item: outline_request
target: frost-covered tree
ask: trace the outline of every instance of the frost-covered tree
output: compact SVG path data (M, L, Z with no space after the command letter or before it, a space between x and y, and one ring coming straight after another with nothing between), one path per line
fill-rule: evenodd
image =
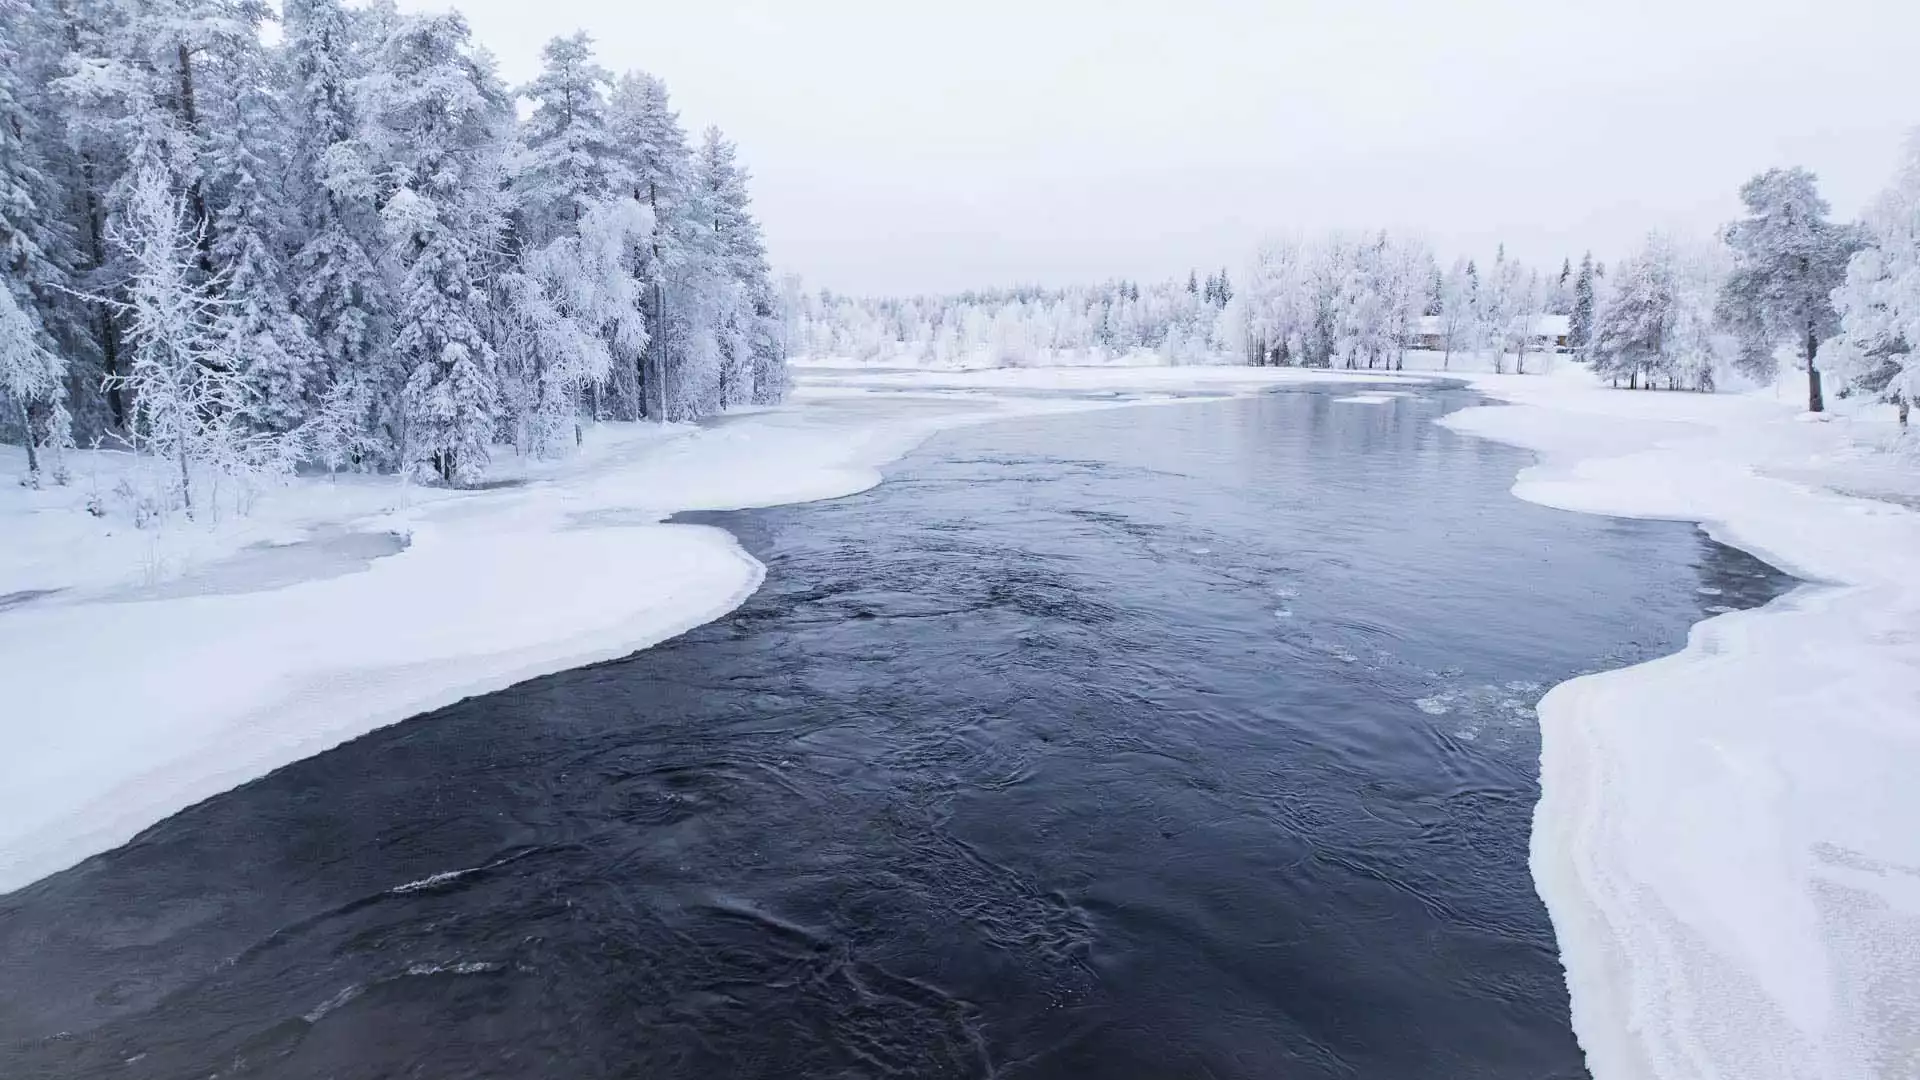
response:
M501 344L502 368L511 377L504 380L517 447L536 454L551 455L561 447L563 434L576 444L581 440L582 400L587 389L605 383L616 371L632 372L635 358L643 354L648 338L640 303L646 284L635 271L634 256L652 232L652 215L644 205L623 192L605 200L584 202L573 235L561 237L527 256L518 268L502 276L508 309L508 332Z
M635 198L645 204L654 216L654 230L646 246L646 314L650 344L639 362L640 414L658 420L666 417L666 376L671 352L677 357L693 334L691 315L699 309L698 289L710 277L700 267L699 230L693 204L693 163L687 140L662 81L643 72L629 72L618 79L610 99L610 126L625 156L625 176Z
M0 287L0 406L5 409L8 420L18 424L27 457L27 475L22 479L28 486L39 487L43 473L42 447L56 455L54 476L61 478L57 457L71 442L65 404L65 363L49 348L41 324L17 300L12 289Z
M1662 256L1661 241L1653 239L1641 255L1620 261L1616 266L1615 287L1609 302L1598 314L1590 347L1595 372L1618 384L1624 377L1629 387L1638 389L1643 379L1649 382L1665 368L1673 306L1674 289L1668 265Z
M1515 372L1523 375L1526 371L1526 358L1541 342L1540 325L1549 303L1550 291L1538 272L1529 270L1515 271L1508 292L1513 311L1507 323L1506 348L1515 355Z
M713 232L712 246L722 264L724 282L717 325L720 353L720 405L779 402L786 392L785 359L780 350L773 286L759 227L751 215L746 172L737 163L735 146L716 128L708 128L696 160L696 179Z
M405 376L389 364L386 351L392 284L377 253L381 247L377 209L383 186L361 134L353 87L365 76L377 42L366 40L367 24L352 17L339 0L288 0L282 63L288 83L287 191L295 211L296 241L290 263L292 310L306 321L317 354L318 382L325 387L317 417L347 458L356 463L381 463L387 443L400 430L399 399Z
M210 255L223 297L231 303L229 324L259 422L277 431L290 431L305 421L326 390L324 366L306 321L292 311L280 241L294 229L281 195L284 154L275 137L283 123L278 102L265 84L266 72L263 65L256 70L237 72L225 118L206 137L205 197L212 209ZM260 59L251 50L246 59Z
M1455 351L1472 347L1478 317L1476 306L1476 277L1471 260L1461 259L1455 262L1443 279L1438 316L1443 358L1443 370L1450 370L1452 356Z
M73 252L71 239L59 215L59 197L50 172L50 142L33 105L45 97L33 86L22 47L34 13L25 0L0 0L0 396L8 407L0 412L0 432L15 424L28 453L28 481L37 484L41 475L40 444L57 450L70 439L70 422L65 404L66 364L55 329L69 305L65 294Z
M543 50L543 67L539 76L519 92L533 107L521 130L522 149L515 166L514 186L518 197L523 243L535 249L560 236L573 234L589 203L604 197L623 183L621 152L608 125L606 91L612 84L612 75L594 62L591 38L583 32L552 39Z
M1844 280L1848 260L1858 245L1856 229L1828 221L1829 206L1818 193L1816 177L1809 170L1797 168L1769 170L1749 180L1740 191L1749 216L1727 226L1722 234L1735 259L1718 305L1721 319L1748 344L1748 357L1763 355L1782 343L1793 346L1807 369L1809 411L1823 411L1824 401L1817 356L1820 342L1833 334L1838 320L1831 297Z
M261 475L283 472L290 464L289 445L283 438L261 430L243 372L244 357L238 353L232 301L220 297L219 283L200 280L200 232L209 226L195 218L187 199L173 191L170 170L158 162L142 167L131 184L113 236L126 255L130 272L125 301L130 355L127 371L118 378L130 392L134 410L127 437L136 449L146 449L170 461L176 475L171 493L191 518L201 504L217 512L218 484L223 477L247 485ZM203 473L216 486L203 500L196 494L195 473Z
M1570 258L1563 258L1563 264L1560 270L1549 286L1547 298L1547 312L1556 315L1570 315L1574 299L1573 293L1575 278L1575 273Z
M1589 350L1595 372L1618 384L1623 379L1629 388L1714 389L1716 368L1730 349L1730 340L1718 327L1713 305L1726 275L1723 256L1716 252L1698 251L1678 245L1670 238L1656 234L1633 256L1616 264L1609 296L1597 309Z
M1911 404L1920 397L1920 365L1914 354L1920 346L1920 134L1910 137L1895 181L1865 211L1862 222L1865 246L1851 258L1843 284L1832 294L1840 318L1834 353L1837 365L1854 386L1896 404L1901 425L1908 423Z
M405 468L453 484L467 484L480 478L488 460L499 404L493 343L486 334L484 271L504 226L499 198L512 110L488 62L471 50L468 27L458 14L407 17L391 34L372 73L360 81L359 94L376 154L386 164L392 192L380 210L391 259L401 268L391 349L406 371L399 455Z
M408 469L462 484L480 476L491 443L508 437L550 453L583 416L684 418L781 395L794 317L782 310L733 147L723 141L700 170L659 80L635 73L613 88L582 34L551 42L523 124L459 16L405 17L390 0L285 0L279 40L262 32L275 7L264 0L0 0L0 286L8 290L9 378L0 407L0 440L32 439L35 453L67 436L123 438L155 450L153 417L132 378L134 287L144 279L126 239L150 232L134 220L136 191L153 182L177 199L190 255L179 284L200 292L240 399L216 412L234 436L305 448L326 465ZM60 366L58 393L46 389L49 358Z
M230 328L244 340L245 376L261 405L258 421L285 429L297 425L319 392L314 369L315 352L303 321L291 312L280 261L287 227L281 196L283 149L280 87L258 31L269 12L259 0L151 0L133 5L87 4L87 33L75 33L75 60L59 83L71 106L69 124L90 162L118 154L146 169L159 168L187 203L197 247L196 274L204 287L218 287L237 313ZM102 231L130 195L131 171L120 171L118 181L99 195L106 207L92 231Z
M1494 262L1477 291L1475 339L1489 351L1495 373L1504 373L1505 354L1512 344L1513 325L1523 298L1519 295L1523 280L1523 269L1517 261L1507 258L1503 243L1497 248Z
M1595 305L1595 270L1591 252L1586 252L1583 257L1572 286L1569 316L1568 344L1575 354L1584 358L1587 345L1591 339Z

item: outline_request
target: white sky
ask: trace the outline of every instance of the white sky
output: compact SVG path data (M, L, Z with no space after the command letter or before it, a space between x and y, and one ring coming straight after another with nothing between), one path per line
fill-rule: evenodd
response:
M546 39L583 27L595 37L605 67L641 67L665 78L690 132L716 122L741 144L776 268L842 291L900 293L1014 283L1173 276L1192 266L1241 265L1258 236L1279 230L1381 225L1423 232L1443 255L1488 253L1499 240L1524 258L1555 262L1588 246L1610 259L1654 226L1706 233L1737 210L1737 185L1765 166L1801 163L1816 170L1837 210L1850 215L1889 179L1904 131L1920 123L1920 0L976 0L943 4L890 0L399 0L403 10L461 8L514 84L531 77Z

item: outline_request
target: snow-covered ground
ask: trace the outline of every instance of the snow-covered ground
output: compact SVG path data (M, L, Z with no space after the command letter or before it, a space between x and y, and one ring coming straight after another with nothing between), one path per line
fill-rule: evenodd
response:
M1514 405L1467 410L1446 420L1457 429L1533 448L1543 460L1521 474L1515 493L1545 505L1612 515L1700 520L1710 533L1812 583L1757 611L1723 614L1697 625L1682 653L1629 669L1584 677L1554 688L1541 703L1543 796L1534 823L1532 871L1554 922L1572 993L1575 1026L1596 1078L1732 1079L1920 1076L1920 681L1920 460L1880 450L1894 438L1890 417L1879 410L1819 422L1770 395L1697 395L1601 390L1569 367L1560 378L1474 376L1472 381Z
M1468 410L1446 421L1460 430L1529 447L1542 456L1515 484L1519 496L1571 510L1704 521L1712 533L1814 583L1759 611L1724 614L1698 625L1682 654L1557 686L1541 704L1543 798L1536 815L1533 864L1567 963L1576 1028L1597 1078L1893 1077L1920 1074L1920 627L1920 463L1881 450L1893 430L1880 416L1813 421L1795 412L1793 397L1607 391L1561 358L1546 377L1454 372L1511 404ZM153 535L76 509L93 482L82 459L75 489L0 492L0 741L0 890L14 888L115 844L188 803L407 715L534 675L627 653L730 610L757 586L762 570L720 531L660 523L674 510L762 505L847 494L875 483L878 467L942 428L991 419L1254 390L1288 380L1387 382L1393 375L1215 366L848 372L828 363L804 376L794 403L700 428L601 428L576 460L521 470L519 485L461 494L364 479L306 480L267 496L250 518ZM1352 406L1385 404L1392 389L1356 384Z

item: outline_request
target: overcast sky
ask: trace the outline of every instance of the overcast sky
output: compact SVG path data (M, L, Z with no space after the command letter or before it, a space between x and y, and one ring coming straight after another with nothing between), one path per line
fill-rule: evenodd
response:
M399 0L404 10L460 8L515 85L532 76L546 38L586 28L609 69L643 68L665 78L690 131L714 122L740 143L776 268L838 290L899 293L1013 283L1172 276L1192 266L1241 265L1258 235L1291 229L1384 225L1422 232L1444 256L1487 253L1500 240L1525 258L1555 261L1588 247L1612 258L1654 226L1705 233L1736 210L1738 183L1768 165L1802 163L1818 171L1837 210L1850 215L1889 178L1904 131L1920 123L1920 3L1915 0L1312 0L979 0L938 4L883 0Z

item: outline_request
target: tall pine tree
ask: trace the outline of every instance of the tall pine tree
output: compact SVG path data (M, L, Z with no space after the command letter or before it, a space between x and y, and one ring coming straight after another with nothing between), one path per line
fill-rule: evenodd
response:
M395 186L380 209L391 257L401 269L396 308L397 331L390 348L406 369L399 457L404 467L455 484L472 483L483 474L494 432L499 397L493 344L485 333L483 272L504 226L498 196L504 177L503 159L512 119L509 101L489 66L473 54L464 18L451 14L407 17L389 37L374 71L362 81L371 139Z

